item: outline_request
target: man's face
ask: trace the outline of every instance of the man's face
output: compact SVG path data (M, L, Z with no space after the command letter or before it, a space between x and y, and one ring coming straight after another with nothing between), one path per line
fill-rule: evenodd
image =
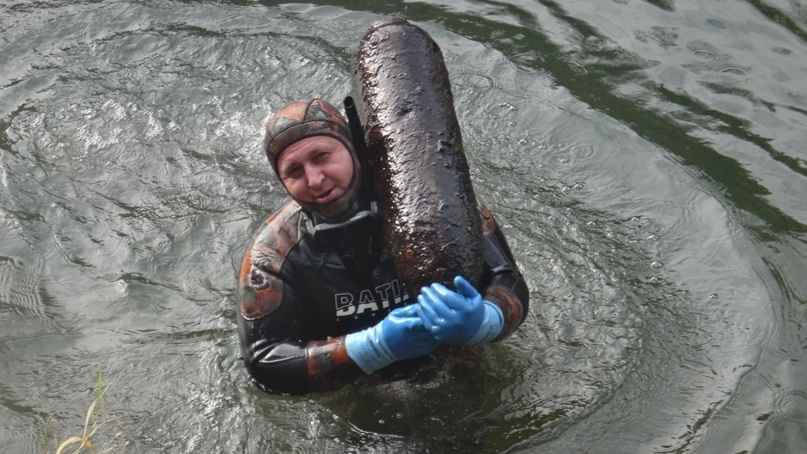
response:
M280 154L277 164L279 177L289 193L294 199L304 203L320 205L326 205L342 196L349 186L353 176L353 162L351 154L340 141L332 137L326 136L312 136L298 141L290 145Z

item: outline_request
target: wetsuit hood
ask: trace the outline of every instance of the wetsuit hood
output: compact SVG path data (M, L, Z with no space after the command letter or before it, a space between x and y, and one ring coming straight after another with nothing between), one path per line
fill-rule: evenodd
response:
M362 188L362 166L353 142L348 122L335 106L321 99L313 99L293 102L276 113L266 126L263 148L272 167L281 182L277 167L279 158L287 147L300 140L319 135L332 137L340 141L347 149L352 157L353 167L353 176L345 193L337 199L325 205L304 202L294 199L305 211L314 225L324 222L343 221L363 209L366 188Z

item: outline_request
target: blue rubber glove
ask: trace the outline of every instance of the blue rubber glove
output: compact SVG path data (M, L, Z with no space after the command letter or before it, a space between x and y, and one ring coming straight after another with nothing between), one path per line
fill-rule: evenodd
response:
M493 303L483 300L478 291L466 280L462 276L458 276L453 280L458 292L452 291L438 283L423 288L418 298L417 313L422 319L424 325L439 342L459 344L481 344L489 342L493 339L503 330L504 320L501 309Z
M345 341L348 356L367 374L371 374L381 368L400 360L412 358L429 354L434 350L439 343L424 326L422 320L417 314L416 303L391 311L381 322L367 329L347 335Z

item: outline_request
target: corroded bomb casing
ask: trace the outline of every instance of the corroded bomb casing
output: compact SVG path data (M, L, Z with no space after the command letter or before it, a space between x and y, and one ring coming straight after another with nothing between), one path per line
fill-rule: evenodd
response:
M482 269L481 219L477 207L453 102L448 74L440 48L425 31L403 19L396 18L373 24L361 40L354 61L353 81L357 107L362 120L368 152L368 161L378 202L384 240L399 277L408 290L415 291L434 282L451 283L455 275L461 275L474 285L478 285Z

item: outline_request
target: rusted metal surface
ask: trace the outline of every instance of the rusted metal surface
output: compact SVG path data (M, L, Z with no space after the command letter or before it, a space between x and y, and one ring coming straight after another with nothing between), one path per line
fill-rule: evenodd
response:
M450 283L455 275L462 275L476 286L482 271L481 219L477 207L453 102L448 73L439 47L426 32L405 20L396 18L374 24L361 40L353 64L353 81L357 107L363 123L374 187L378 200L382 227L387 247L400 278L408 289L415 291L434 282Z

